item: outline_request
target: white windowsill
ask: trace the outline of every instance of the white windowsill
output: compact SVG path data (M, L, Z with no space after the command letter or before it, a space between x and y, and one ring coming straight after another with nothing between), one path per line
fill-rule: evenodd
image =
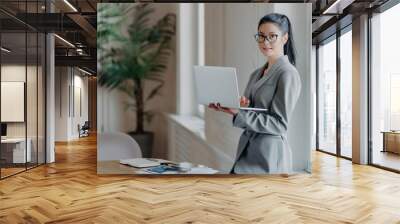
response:
M204 141L206 140L205 133L205 124L204 120L199 117L190 115L183 115L167 114L166 116L171 120L178 124L186 129L194 135Z
M167 118L178 125L186 129L190 133L197 138L211 150L216 155L225 160L223 161L227 160L233 162L233 158L221 150L209 144L207 141L205 133L205 120L199 117L191 115L182 115L170 114L166 114Z

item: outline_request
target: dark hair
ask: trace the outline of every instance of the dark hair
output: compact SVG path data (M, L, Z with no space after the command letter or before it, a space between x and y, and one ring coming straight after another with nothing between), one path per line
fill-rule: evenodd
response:
M269 22L276 24L284 34L288 33L288 40L284 46L284 54L288 56L289 61L294 65L295 65L296 61L296 55L293 38L292 29L291 24L289 19L286 15L275 13L270 13L272 14L268 14L261 18L258 24L258 30L262 24Z

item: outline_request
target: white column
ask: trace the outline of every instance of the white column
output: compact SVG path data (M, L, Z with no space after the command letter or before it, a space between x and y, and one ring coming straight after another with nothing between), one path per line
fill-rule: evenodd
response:
M368 53L368 44L367 40L368 30L368 19L367 15L363 15L354 20L352 26L352 43L353 47L352 50L353 54L352 59L353 63L352 70L353 68L352 92L353 96L352 122L352 159L354 163L363 164L367 164L368 160L368 63L367 59Z
M197 18L198 20L197 11L198 4L182 3L178 6L177 21L177 60L177 96L178 94L177 103L177 113L181 115L192 115L196 113L196 109L197 107L194 90L193 66L198 64L198 51L197 47L198 39Z
M46 98L46 130L46 163L51 163L55 161L55 147L54 143L55 129L55 69L54 71L55 65L55 57L54 50L55 46L54 41L54 34L47 34L46 39L47 50L46 55L47 66L46 69L46 83L47 87Z

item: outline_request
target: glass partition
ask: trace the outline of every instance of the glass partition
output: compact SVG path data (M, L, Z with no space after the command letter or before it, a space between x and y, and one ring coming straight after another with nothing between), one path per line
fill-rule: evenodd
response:
M4 178L17 173L27 170L45 162L45 71L44 67L46 57L45 46L46 42L44 34L34 28L16 18L26 15L25 12L32 13L42 13L44 1L0 1L0 7L3 9L15 9L16 13L10 14L0 10L0 45L1 49L0 66L0 87L1 93L0 104L1 131L2 137L0 147L0 178Z
M29 143L27 144L26 106L27 74L27 68L26 64L27 56L26 46L27 36L25 32L4 33L4 31L1 36L2 53L1 60L1 112L2 132L1 149L2 169L1 173L3 178L25 170L27 161L30 162L31 151L29 149Z

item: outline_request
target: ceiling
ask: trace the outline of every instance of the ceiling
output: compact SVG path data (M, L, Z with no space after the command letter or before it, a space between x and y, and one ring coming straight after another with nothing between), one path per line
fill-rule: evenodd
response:
M2 45L13 50L7 54L7 58L22 58L26 55L25 48L25 29L29 32L52 32L56 33L55 42L56 66L61 65L78 66L95 74L96 68L96 50L97 0L47 0L47 6L45 0L0 0L0 24L2 32ZM27 57L31 59L37 50L36 46L28 43L27 52ZM28 42L31 38L28 33ZM50 9L52 13L49 13Z
M322 41L335 34L337 31L342 29L351 24L354 17L356 17L374 10L385 4L389 0L320 0L311 0L313 9L312 26L312 30L313 44L317 44L322 42Z
M48 4L46 9L45 0L0 0L0 24L3 33L9 33L3 35L3 45L13 49L15 54L25 54L25 39L23 38L25 30L45 32L55 32L60 38L55 38L56 50L56 65L71 65L84 67L95 72L97 66L96 45L97 3L102 2L118 2L111 0L47 0ZM336 30L351 24L352 18L366 12L374 9L389 1L387 0L277 0L261 1L257 0L252 2L289 3L312 3L312 28L313 44L319 43L336 32ZM34 44L28 44L28 54L35 51ZM48 13L51 7L53 13ZM154 1L157 2L167 2L165 1ZM67 43L61 39L67 40Z

